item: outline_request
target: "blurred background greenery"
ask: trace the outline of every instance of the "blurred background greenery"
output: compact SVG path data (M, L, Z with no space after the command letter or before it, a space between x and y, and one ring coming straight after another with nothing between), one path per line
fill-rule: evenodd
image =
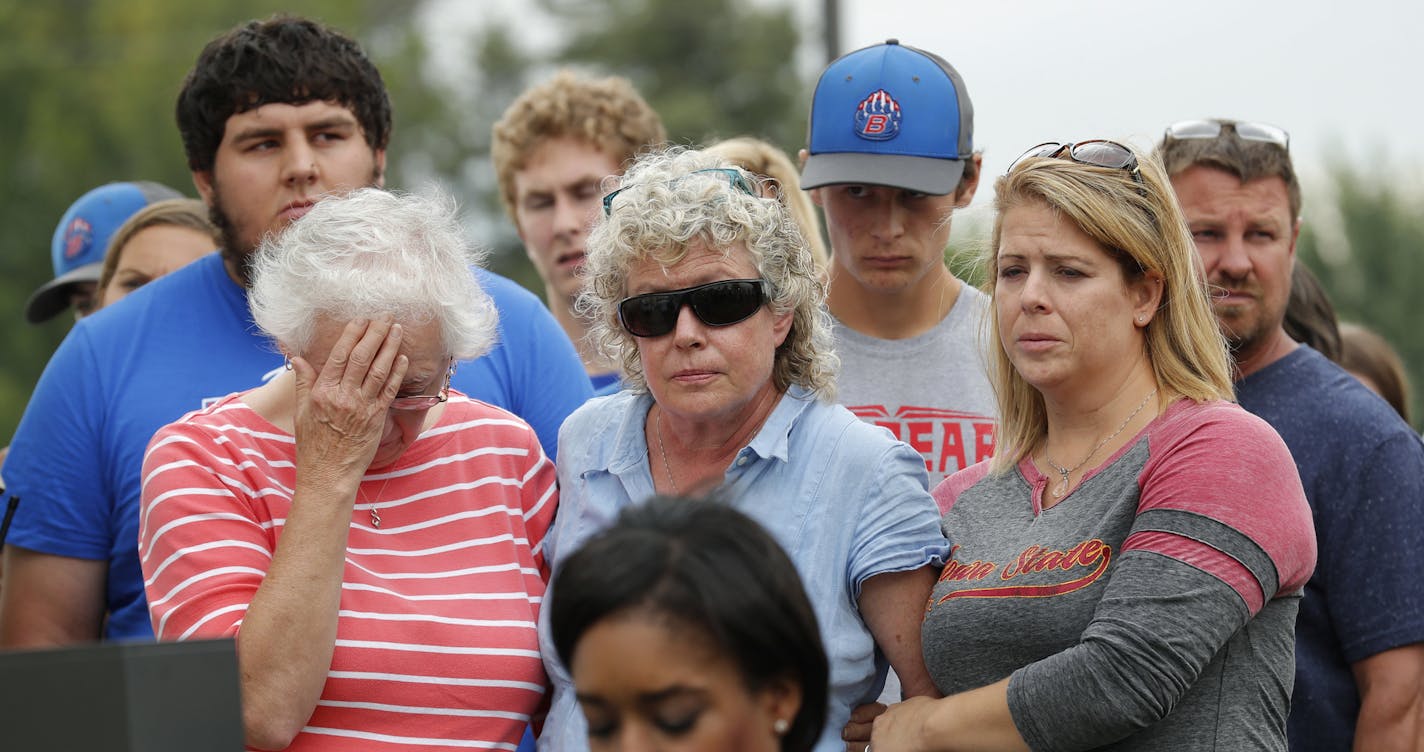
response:
M173 119L174 101L182 79L206 41L239 22L281 11L318 18L353 35L365 45L388 83L396 114L387 185L411 190L436 180L459 197L469 217L473 239L493 249L491 266L538 292L541 288L501 210L487 158L490 126L521 89L563 64L629 76L661 113L675 142L692 144L716 137L753 133L793 150L803 137L806 87L793 66L799 40L790 9L735 0L538 0L528 9L541 20L556 15L570 25L557 47L533 53L519 45L529 34L518 20L484 26L468 48L476 78L455 89L441 73L422 34L422 3L415 0L290 0L282 3L247 0L126 0L122 3L91 0L0 0L0 176L0 223L5 235L0 256L0 336L7 345L0 361L0 446L12 435L32 389L50 355L73 323L66 314L40 327L24 322L23 306L31 291L52 277L48 249L55 226L70 203L91 188L114 180L157 180L195 196Z
M473 240L492 248L491 266L538 292L540 287L499 205L487 157L490 126L517 93L561 64L628 76L662 115L675 142L689 144L742 134L761 136L794 154L804 141L805 115L814 75L797 61L825 59L823 41L804 38L791 6L767 0L527 0L526 9L479 26L461 52L468 75L453 78L425 36L432 23L421 0L209 0L199 3L170 0L0 0L0 176L0 223L5 236L0 253L0 334L7 345L0 361L0 445L11 436L41 369L72 323L66 315L39 327L25 323L22 310L29 293L51 277L48 248L55 225L69 203L89 189L113 180L157 180L194 195L173 121L173 103L183 76L206 41L241 21L280 10L321 19L361 39L386 78L397 113L387 185L411 190L436 181L462 200ZM1390 175L1341 165L1332 170L1328 186L1306 186L1307 217L1329 217L1327 233L1308 222L1300 256L1319 272L1343 318L1373 327L1400 349L1416 386L1424 374L1424 338L1415 333L1415 294L1424 289L1424 215L1416 211L1418 197L1399 193ZM955 229L956 269L966 268L964 256L982 247L986 221L972 212Z

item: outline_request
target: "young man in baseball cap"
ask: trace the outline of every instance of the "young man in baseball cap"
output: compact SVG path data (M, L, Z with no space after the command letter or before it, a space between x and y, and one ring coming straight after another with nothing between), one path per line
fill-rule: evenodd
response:
M25 309L26 319L33 324L43 323L72 306L77 320L94 310L97 284L111 235L133 214L156 201L183 197L176 190L155 182L114 182L90 190L73 203L60 220L52 239L51 254L55 277L37 289L28 299Z
M981 159L972 149L973 109L962 78L943 58L893 40L849 53L830 64L821 75L813 99L801 185L824 211L832 252L828 300L842 367L838 381L839 400L864 420L887 428L923 454L931 488L948 475L991 455L997 411L986 375L981 333L989 303L987 297L955 277L945 263L952 211L969 203L978 187Z

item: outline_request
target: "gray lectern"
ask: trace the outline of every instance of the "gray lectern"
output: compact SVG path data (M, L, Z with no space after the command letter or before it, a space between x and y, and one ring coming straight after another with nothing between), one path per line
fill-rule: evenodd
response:
M235 649L232 639L174 643L107 643L55 649L0 652L0 747L15 752L98 750L125 752L239 752L244 748Z

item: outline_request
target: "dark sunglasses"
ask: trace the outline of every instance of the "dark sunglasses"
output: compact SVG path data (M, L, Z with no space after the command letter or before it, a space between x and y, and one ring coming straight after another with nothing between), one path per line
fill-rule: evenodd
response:
M741 169L727 167L729 168L708 168L695 170L682 177L704 174L719 175L726 178L731 186L750 196L759 196L758 192L746 175ZM606 217L611 215L613 201L625 188L619 188L603 196L602 201L604 213Z
M1289 134L1283 129L1273 125L1256 122L1244 122L1224 123L1212 120L1181 121L1166 128L1165 137L1174 140L1215 139L1220 137L1226 129L1231 129L1241 140L1269 143L1289 151Z
M769 298L767 283L761 279L734 279L714 282L678 290L632 296L621 301L618 306L619 321L623 328L635 337L658 337L671 332L676 326L682 307L689 306L700 321L708 326L721 327L738 323L752 317Z
M1123 169L1131 172L1140 184L1137 156L1127 147L1114 141L1096 139L1072 143L1048 142L1032 147L1011 163L1008 172L1013 172L1025 160L1035 158L1057 158L1066 152L1073 162L1111 169Z

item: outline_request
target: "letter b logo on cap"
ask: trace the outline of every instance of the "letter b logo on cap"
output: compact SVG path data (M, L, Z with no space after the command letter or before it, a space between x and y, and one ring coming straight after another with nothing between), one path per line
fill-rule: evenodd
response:
M861 137L869 140L880 141L892 139L899 134L902 115L899 103L884 89L878 89L860 102L855 113L855 132Z

